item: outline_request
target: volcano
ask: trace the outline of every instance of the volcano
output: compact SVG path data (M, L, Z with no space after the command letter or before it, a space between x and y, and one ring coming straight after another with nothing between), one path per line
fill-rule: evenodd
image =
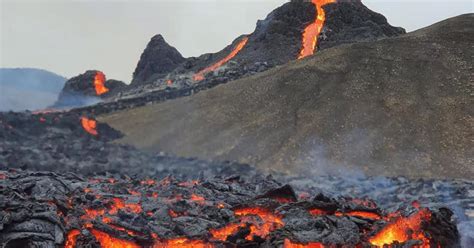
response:
M112 126L126 134L122 141L150 151L162 150L183 156L236 161L282 171L303 170L319 162L322 170L338 170L326 164L353 167L371 173L388 175L465 177L474 178L474 171L469 159L473 147L464 134L469 133L468 121L464 116L469 116L468 104L469 92L466 82L471 78L468 67L470 55L458 52L468 48L473 29L468 23L472 20L472 15L465 15L445 21L406 35L377 41L338 46L320 51L315 56L293 62L266 72L202 92L196 95L119 113L114 113L102 119Z
M0 247L104 247L150 248L279 247L287 248L372 247L402 248L409 247L472 247L474 218L474 173L472 169L471 110L470 105L472 72L473 14L459 16L408 34L401 28L392 27L383 16L367 9L360 1L300 0L289 2L276 9L256 25L254 33L241 35L220 52L186 59L159 34L153 37L141 56L130 85L106 78L106 72L91 70L68 80L56 104L56 109L32 112L0 112ZM91 100L100 102L89 106Z

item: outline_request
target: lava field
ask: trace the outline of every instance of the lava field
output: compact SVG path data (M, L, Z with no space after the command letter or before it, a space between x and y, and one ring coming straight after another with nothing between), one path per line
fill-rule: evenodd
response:
M446 208L431 210L422 207L416 202L395 212L387 212L381 209L372 201L347 198L333 199L322 194L312 195L306 192L296 192L290 185L282 185L272 178L259 176L243 179L238 176L187 181L180 181L168 176L159 181L145 178L117 177L94 177L84 178L73 173L31 172L11 170L1 172L2 187L1 224L2 229L1 240L5 247L54 247L61 244L67 247L371 247L389 244L393 247L458 247L459 236L456 226L451 220L452 212Z

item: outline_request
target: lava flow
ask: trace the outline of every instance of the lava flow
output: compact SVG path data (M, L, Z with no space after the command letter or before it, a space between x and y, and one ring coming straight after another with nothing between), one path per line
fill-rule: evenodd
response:
M431 212L427 209L421 209L420 211L406 218L402 217L397 218L394 222L389 224L369 240L371 244L377 246L381 247L385 245L390 245L396 242L402 243L412 239L423 241L423 245L419 247L430 247L430 242L421 229L422 221L428 221L431 217Z
M217 69L226 63L238 54L244 47L247 43L248 41L248 37L244 37L237 45L232 51L231 53L221 60L214 64L196 73L192 78L196 81L200 81L204 79L204 75Z
M302 48L298 57L298 60L311 55L316 51L317 41L318 43L318 38L324 26L325 20L326 18L324 9L322 7L327 4L336 2L336 0L312 0L312 2L315 6L317 11L317 15L315 21L306 27L303 33L302 44Z
M86 131L90 134L96 136L98 135L97 127L97 123L95 120L84 117L81 117L81 123L85 131Z
M97 71L94 78L94 85L96 93L99 96L108 92L109 90L105 85L106 77L105 79L105 75L103 72Z

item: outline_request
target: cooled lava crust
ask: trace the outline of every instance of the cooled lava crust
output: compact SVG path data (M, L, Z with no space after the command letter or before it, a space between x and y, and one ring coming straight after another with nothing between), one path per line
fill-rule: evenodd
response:
M127 176L112 176L83 178L71 173L65 174L12 170L0 172L1 187L0 216L0 242L5 247L228 247L373 247L388 244L392 247L457 247L459 238L456 227L451 220L452 213L447 209L430 210L420 206L416 202L396 212L386 213L370 200L345 198L332 199L322 194L313 195L303 192L295 192L291 186L280 184L271 177L256 176L245 179L238 176L223 178L218 177L189 181L180 181L167 177L159 181L149 178L131 178Z

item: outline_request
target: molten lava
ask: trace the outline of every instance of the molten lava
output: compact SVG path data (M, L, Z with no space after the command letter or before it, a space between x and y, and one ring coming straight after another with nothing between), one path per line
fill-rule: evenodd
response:
M141 247L132 242L125 240L116 238L104 232L94 229L92 229L91 232L94 236L99 242L102 248L139 248Z
M213 245L205 243L205 242L198 240L191 240L184 238L177 238L179 239L166 240L162 241L158 241L154 244L153 248L213 248Z
M284 242L283 248L324 248L324 245L320 243L314 242L313 242L306 244L302 244L294 243L288 239L285 239Z
M336 2L336 0L312 0L312 2L315 6L317 11L317 15L315 21L306 27L303 33L302 44L302 48L298 57L299 60L303 58L311 55L315 52L319 36L324 26L325 20L326 18L324 9L322 7L327 4Z
M394 222L389 224L369 240L371 244L377 246L381 247L384 245L389 245L395 242L403 243L411 239L421 240L423 243L423 247L429 247L429 240L426 238L421 229L421 225L423 221L428 221L431 217L430 211L426 209L423 209L418 212L408 217L401 217L397 218Z
M335 215L338 216L351 216L364 218L368 219L372 219L377 220L381 219L381 216L375 213L363 211L351 211L346 213L336 212Z
M76 246L76 242L77 238L80 233L80 231L76 229L74 229L70 231L67 236L66 242L64 247L67 248L75 248Z
M142 209L140 205L139 204L131 203L125 203L122 199L118 198L113 198L112 200L112 204L110 208L108 213L113 215L117 214L119 210L121 210L138 214L142 212Z
M87 117L81 117L81 123L85 131L86 131L90 134L96 136L98 135L98 131L96 130L97 126L97 122L95 120L86 118Z
M251 233L247 236L246 240L253 240L253 236L258 236L264 238L273 231L284 226L284 222L282 221L281 217L276 215L272 212L266 209L258 208L246 208L242 209L238 209L234 211L234 214L241 217L241 222L253 224L250 227ZM259 219L254 218L259 216Z
M204 75L217 69L226 63L233 58L244 48L248 41L248 37L244 37L237 45L232 51L231 53L221 60L210 66L196 73L192 78L196 81L200 81L204 79Z
M95 75L94 80L94 84L95 90L97 95L101 95L106 93L110 90L105 86L106 77L105 79L105 74L102 72L98 71Z

